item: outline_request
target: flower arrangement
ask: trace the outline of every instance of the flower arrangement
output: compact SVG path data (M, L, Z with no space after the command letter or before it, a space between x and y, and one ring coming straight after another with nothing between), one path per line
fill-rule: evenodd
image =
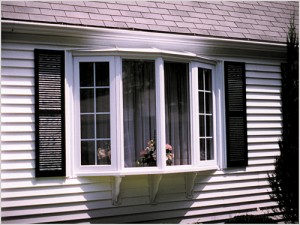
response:
M153 140L148 141L147 146L147 147L140 152L140 157L137 161L137 166L156 166L157 155L156 152L156 145L155 140L151 139ZM170 144L166 144L166 153L167 159L166 161L167 165L172 165L173 163L174 154L172 152L172 147Z
M111 152L109 148L108 149L104 149L99 147L97 150L97 157L98 159L97 164L100 165L110 165L111 163Z
M167 144L166 145L166 150L167 162L166 160L167 165L172 165L173 161L174 155L172 152L172 150L173 150L171 145Z
M140 166L156 166L156 153L155 142L154 140L150 140L149 142L148 140L147 147L145 149L140 152L140 158L141 159L137 160L137 165Z

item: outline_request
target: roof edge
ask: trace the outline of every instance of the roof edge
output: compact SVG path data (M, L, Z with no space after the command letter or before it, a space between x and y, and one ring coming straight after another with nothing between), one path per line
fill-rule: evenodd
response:
M50 28L54 28L63 29L62 31L66 31L65 28L75 31L83 30L93 32L100 32L112 35L119 34L125 34L129 32L134 32L145 33L147 36L150 33L155 35L164 35L168 36L170 35L174 36L175 35L182 38L188 38L211 41L220 41L230 43L244 43L269 46L286 46L286 42L278 42L264 41L252 39L228 38L222 37L206 36L208 35L190 34L179 33L171 32L153 31L138 29L123 29L111 27L111 28L106 27L90 26L85 26L66 24L58 24L43 22L31 22L19 20L2 19L1 23L2 25L2 30L7 31L11 31L6 25L16 26L15 28L19 30L23 30L17 25L37 26ZM48 29L44 29L45 32ZM38 31L43 31L42 29ZM4 24L4 29L3 27Z

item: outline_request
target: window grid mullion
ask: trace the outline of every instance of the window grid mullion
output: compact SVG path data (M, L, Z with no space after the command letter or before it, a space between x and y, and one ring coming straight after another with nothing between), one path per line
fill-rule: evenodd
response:
M206 132L207 128L206 125L206 91L205 93L206 88L205 79L206 81L205 76L205 69L203 69L203 87L204 93L203 91L204 95L203 93L204 101L203 99L204 109L204 142L205 152L204 150L205 156L205 160L207 160L207 146L206 135L207 137Z
M97 165L97 145L96 141L97 135L97 126L96 128L97 124L96 119L97 119L96 112L96 66L94 62L93 64L93 77L94 83L93 87L94 93L94 145L95 161L95 165Z
M87 138L85 139L81 139L81 141L93 141L98 140L96 141L106 140L110 140L110 138Z

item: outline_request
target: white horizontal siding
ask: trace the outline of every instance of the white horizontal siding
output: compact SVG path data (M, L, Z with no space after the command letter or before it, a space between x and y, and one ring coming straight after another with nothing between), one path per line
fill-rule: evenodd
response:
M275 203L269 200L269 190L267 178L268 172L274 169L274 157L279 154L278 142L281 132L280 67L273 64L258 64L246 63L247 119L247 126L249 157L249 166L245 168L234 168L211 172L199 172L195 182L193 199L187 199L185 191L185 174L175 174L163 175L159 188L157 198L157 204L151 204L149 198L150 187L148 175L124 177L121 186L121 206L113 206L112 201L112 177L60 178L35 178L34 169L35 165L34 118L34 80L33 45L9 44L3 43L2 48L2 74L1 87L2 97L1 101L2 121L1 187L2 223L39 223L58 222L129 223L133 222L162 223L188 223L221 221L239 214L248 213L253 214L257 213L257 207L261 209L260 213L270 213L269 209L276 207Z
M2 122L4 126L6 122L7 123L11 123L15 125L23 123L31 123L35 121L34 116L33 114L20 114L14 113L16 114L4 113L2 111Z
M252 85L247 85L246 88L247 93L254 93L252 92L257 93L257 92L260 93L280 93L281 89L281 88L269 86L259 86L254 84Z
M8 132L6 133L15 132L17 130L21 132L34 132L35 130L34 124L32 123L21 123L23 124L19 123L20 124L8 123L8 122L1 126L2 133L3 132ZM4 103L3 101L2 103Z
M282 125L281 124L282 119L281 112L281 99L280 95L281 89L281 81L280 66L267 65L246 64L246 82L247 86L246 90L247 94L247 125L249 166L253 168L261 166L273 166L275 157L280 154L278 143L280 138ZM277 206L270 201L266 201L267 204L273 204L275 208ZM268 185L268 179L263 179L267 187ZM260 207L261 203L256 206Z
M22 150L32 150L34 147L34 142L23 142L19 141L21 142L8 142L4 144L3 143L2 150L3 151L12 151L17 150L15 151Z
M266 79L256 78L247 78L246 83L248 85L266 86L271 86L278 87L276 86L280 87L281 85L281 81L276 79L270 79L264 78Z

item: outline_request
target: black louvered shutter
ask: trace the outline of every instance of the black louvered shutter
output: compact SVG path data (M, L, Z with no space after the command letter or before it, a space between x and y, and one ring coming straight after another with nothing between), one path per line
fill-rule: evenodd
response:
M232 167L247 166L248 164L247 134L246 111L246 95L245 72L245 63L237 62L224 62L225 72L225 89L226 111L226 119L227 153L227 166Z
M64 98L64 81L65 77L64 58L64 51L48 50L35 49L34 53L35 61L35 105L36 151L36 177L65 176L65 131Z

